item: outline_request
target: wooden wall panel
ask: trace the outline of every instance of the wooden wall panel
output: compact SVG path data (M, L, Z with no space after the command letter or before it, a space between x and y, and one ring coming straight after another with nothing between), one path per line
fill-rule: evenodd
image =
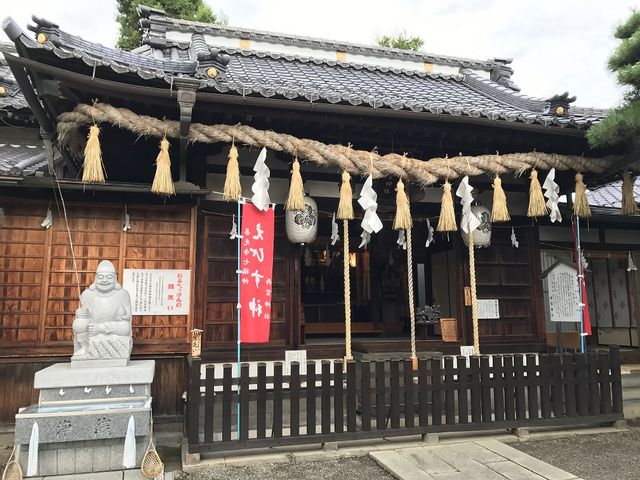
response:
M122 231L123 206L104 204L67 204L67 217L75 258L74 264L69 243L69 235L56 207L52 207L54 219L53 226L47 230L40 225L47 210L47 202L17 202L3 199L6 215L6 224L0 231L0 347L11 355L9 349L31 347L35 355L56 348L55 354L67 354L71 352L72 332L71 327L78 304L79 292L87 288L94 279L98 263L104 259L110 260L118 270L121 281L123 268L172 269L191 269L195 277L195 230L193 208L188 206L128 206L132 228L127 232ZM134 351L155 352L188 352L192 315L177 316L134 316L133 321ZM28 355L29 351L21 350L19 355Z

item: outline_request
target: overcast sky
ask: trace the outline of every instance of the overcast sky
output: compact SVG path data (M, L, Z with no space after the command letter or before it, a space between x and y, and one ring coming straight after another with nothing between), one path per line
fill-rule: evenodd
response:
M612 35L614 27L629 15L633 7L640 5L640 1L618 0L597 1L568 0L325 0L318 2L299 0L206 0L216 12L223 11L229 18L229 25L361 43L372 43L378 35L406 30L409 34L421 36L425 42L423 50L427 52L483 59L497 57L512 57L515 81L526 95L546 97L567 91L578 97L576 103L582 106L611 107L621 100L622 91L606 68L606 60L617 44ZM86 1L72 0L4 0L0 13L14 17L25 30L32 13L58 23L66 31L106 45L114 45L118 34L115 0Z

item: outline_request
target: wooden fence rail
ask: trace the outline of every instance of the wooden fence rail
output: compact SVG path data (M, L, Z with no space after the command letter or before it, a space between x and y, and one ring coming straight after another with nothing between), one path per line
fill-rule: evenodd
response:
M257 375L250 377L248 364L241 364L240 378L233 378L232 365L223 365L221 376L214 365L207 365L202 379L200 359L190 358L187 412L187 435L190 453L223 451L241 448L253 448L444 432L612 422L623 418L619 349L613 346L608 352L555 355L502 355L458 358L454 367L453 357L420 361L417 370L413 370L411 360L400 360L348 362L344 374L342 361L307 362L306 374L301 374L299 363L292 362L290 375L284 375L283 364L276 361L272 377L267 375L266 363L258 364Z

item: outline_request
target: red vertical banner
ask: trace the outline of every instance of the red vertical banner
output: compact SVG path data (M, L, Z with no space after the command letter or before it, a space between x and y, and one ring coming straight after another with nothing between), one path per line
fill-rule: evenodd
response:
M240 339L241 343L261 343L269 341L271 311L274 235L274 210L270 208L266 212L261 211L251 203L245 203L242 208L241 247L240 263L241 267L240 276L241 281L240 302Z

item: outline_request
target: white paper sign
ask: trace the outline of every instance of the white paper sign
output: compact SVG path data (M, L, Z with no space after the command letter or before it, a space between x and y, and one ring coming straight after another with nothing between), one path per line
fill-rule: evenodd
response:
M477 299L478 315L478 319L500 319L499 308L499 299Z
M469 345L471 346L460 346L460 355L465 356L467 357L472 356L475 354L474 345Z
M284 375L288 376L291 372L291 363L295 361L300 363L300 372L306 371L307 354L307 350L285 350L285 369Z
M551 269L547 275L550 318L551 322L580 322L580 297L578 285L577 270L572 266L562 263L558 263Z
M132 315L188 315L190 304L190 270L124 269L123 280L123 287L131 295Z

